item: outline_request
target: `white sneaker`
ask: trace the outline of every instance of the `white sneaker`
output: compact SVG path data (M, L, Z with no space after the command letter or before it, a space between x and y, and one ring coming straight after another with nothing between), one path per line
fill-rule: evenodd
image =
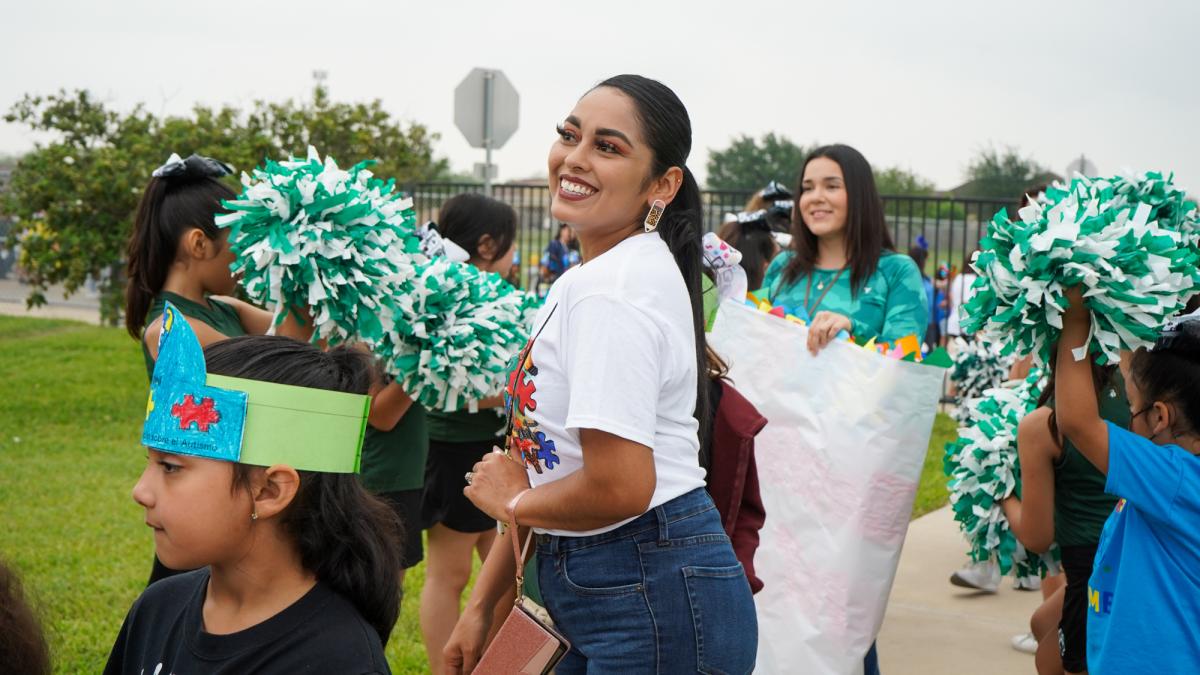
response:
M954 572L950 578L950 582L956 586L971 588L988 593L997 593L1000 581L1000 571L997 563L991 560L983 562L974 563Z
M1038 648L1038 644L1031 632L1026 634L1016 635L1011 638L1011 644L1012 648L1018 651L1030 654L1035 654Z
M1023 577L1014 577L1013 584L1013 590L1036 591L1041 589L1041 577L1034 575Z

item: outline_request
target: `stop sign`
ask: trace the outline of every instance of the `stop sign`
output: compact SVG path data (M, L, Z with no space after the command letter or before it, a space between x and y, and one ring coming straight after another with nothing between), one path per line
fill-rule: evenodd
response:
M518 127L519 107L518 93L502 71L475 67L455 89L455 123L472 147L498 149L514 134Z

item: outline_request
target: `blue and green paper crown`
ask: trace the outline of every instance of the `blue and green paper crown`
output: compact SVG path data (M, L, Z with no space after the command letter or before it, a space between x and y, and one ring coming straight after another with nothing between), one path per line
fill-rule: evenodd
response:
M158 356L153 374L141 444L159 451L260 466L286 464L298 470L332 473L357 473L370 400L368 396L217 375L207 373L202 347L186 319L171 303L165 303Z

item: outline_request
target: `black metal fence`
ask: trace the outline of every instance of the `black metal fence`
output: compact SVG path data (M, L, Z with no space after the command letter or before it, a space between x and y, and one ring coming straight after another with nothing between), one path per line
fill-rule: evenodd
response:
M961 271L986 229L987 224L999 210L1016 207L1016 200L972 199L913 196L883 196L885 214L897 249L905 253L922 234L929 245L929 259L925 272L932 276L942 262ZM521 285L529 285L536 279L538 264L546 246L559 227L549 212L549 188L545 185L502 184L493 186L493 196L511 205L518 213L519 225L517 249L521 264ZM407 186L406 191L413 197L418 216L421 220L435 219L441 204L453 195L465 192L483 192L483 185L466 183L423 183ZM727 214L741 211L753 193L749 191L702 191L704 226L709 230L716 230Z

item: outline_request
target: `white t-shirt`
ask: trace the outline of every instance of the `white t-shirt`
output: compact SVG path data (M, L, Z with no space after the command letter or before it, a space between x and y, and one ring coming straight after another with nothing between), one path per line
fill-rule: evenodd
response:
M595 259L567 271L555 282L533 325L532 348L526 347L523 360L509 378L512 412L512 447L524 457L533 487L566 477L583 466L580 428L600 430L652 448L657 481L649 510L704 485L704 471L698 464L698 424L693 415L696 402L697 372L692 314L686 286L670 251L657 232L632 236ZM558 535L585 536L616 529L628 520L590 531L536 530ZM604 456L589 456L588 462L604 461Z
M953 336L961 335L960 320L960 307L974 296L975 291L971 288L978 276L973 273L965 272L958 275L951 281L949 291L950 312L948 318L946 334Z

